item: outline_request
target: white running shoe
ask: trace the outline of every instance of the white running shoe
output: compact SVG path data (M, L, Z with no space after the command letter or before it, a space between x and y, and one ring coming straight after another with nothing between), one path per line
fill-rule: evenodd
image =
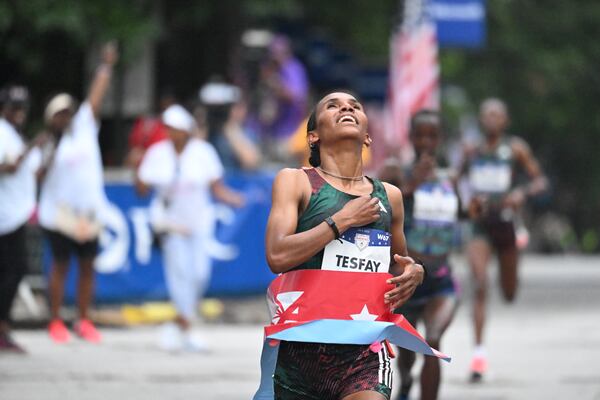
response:
M159 341L159 347L166 351L174 352L182 350L184 346L184 335L180 327L173 323L167 323L162 326L161 329Z
M209 346L206 341L197 335L193 334L191 331L184 334L183 342L183 346L184 350L191 352L199 352L204 353L209 352Z

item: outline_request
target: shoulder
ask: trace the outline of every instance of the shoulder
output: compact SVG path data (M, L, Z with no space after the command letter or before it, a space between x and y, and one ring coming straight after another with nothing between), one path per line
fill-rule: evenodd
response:
M302 185L304 181L304 183L308 182L308 177L306 173L302 169L292 168L284 168L277 173L275 177L274 184L283 185Z
M310 196L310 183L307 174L302 169L288 168L284 168L277 173L274 179L272 190L273 200L274 203L286 202L290 201L299 204L305 202Z
M508 139L508 142L512 148L518 150L525 149L529 149L529 146L527 142L522 138L518 136L511 135Z
M164 155L169 153L170 148L171 144L169 140L164 140L155 143L149 146L144 156L144 158L155 157Z
M21 136L12 125L5 120L0 118L0 140L3 144L2 147L10 147L19 146L24 144L23 140Z
M200 139L196 137L194 137L190 139L190 143L188 144L195 152L210 153L211 155L216 154L217 154L217 152L213 144L205 140Z
M398 207L396 206L401 206L403 202L403 198L401 190L397 187L389 183L385 182L381 182L386 192L389 201L393 208Z
M520 137L516 136L511 136L508 138L508 142L515 156L520 157L527 157L531 152L529 144L525 140Z
M83 101L80 105L74 117L74 119L79 119L84 118L91 119L95 120L95 119L91 105L88 101Z
M306 172L301 167L300 169L294 168L284 168L277 173L274 179L273 190L284 190L289 192L298 194L300 196L304 196L305 193L309 193L311 189L311 186L309 178Z

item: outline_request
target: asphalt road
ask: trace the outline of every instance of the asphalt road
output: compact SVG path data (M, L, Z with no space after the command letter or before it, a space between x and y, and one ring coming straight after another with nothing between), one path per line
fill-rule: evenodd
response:
M453 357L453 362L443 366L443 381L440 398L451 400L559 399L600 400L600 258L527 256L523 261L521 271L521 289L517 302L512 305L502 304L496 284L491 295L489 326L486 333L491 371L482 384L474 385L467 382L472 339L470 319L470 302L467 272L462 261L456 262L456 273L463 285L464 294L460 309L443 342L443 351ZM0 355L0 400L129 399L200 399L240 400L251 398L259 379L259 356L262 336L261 325L247 323L229 324L206 324L198 328L213 348L209 354L169 354L157 349L157 327L103 329L105 341L100 345L91 345L77 340L65 346L52 345L43 330L18 330L15 335L30 352L26 356ZM227 305L261 314L263 302L255 299ZM414 390L413 398L418 398L418 390ZM495 274L495 267L490 269L490 274Z

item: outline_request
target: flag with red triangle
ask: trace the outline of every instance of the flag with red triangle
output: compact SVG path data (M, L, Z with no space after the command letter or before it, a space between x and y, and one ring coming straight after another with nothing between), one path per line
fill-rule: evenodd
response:
M393 344L416 352L450 361L450 357L430 347L410 323L401 315L393 313L388 304L384 304L384 294L394 288L386 281L393 276L387 273L370 273L364 272L352 273L322 270L297 270L280 275L269 286L267 297L272 319L271 324L265 327L265 339L261 361L261 384L253 399L258 400L273 399L273 384L272 379L277 358L278 344L279 340L319 343L342 344L358 344L371 345L375 350L382 341L387 340Z

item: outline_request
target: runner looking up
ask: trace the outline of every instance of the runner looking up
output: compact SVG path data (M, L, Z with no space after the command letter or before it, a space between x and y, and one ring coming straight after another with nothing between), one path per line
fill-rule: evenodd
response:
M391 281L398 286L385 294L385 302L395 309L405 302L423 280L424 268L407 256L403 227L404 217L402 195L398 188L364 176L361 158L362 147L371 143L367 128L368 120L359 101L349 93L337 92L327 95L318 103L308 123L308 139L311 150L311 169L283 169L274 180L273 201L266 234L267 259L273 273L282 273L303 269L327 269L341 271L360 268L364 272L389 272L390 247L369 246L369 250L360 259L360 241L377 231L391 236L391 249L395 263L392 267L400 272ZM389 355L384 345L379 352L372 352L367 345L349 345L291 342L281 341L273 382L276 399L325 399L370 400L389 399L391 394L391 376ZM341 235L350 238L355 242L337 240ZM357 279L365 275L356 273Z

